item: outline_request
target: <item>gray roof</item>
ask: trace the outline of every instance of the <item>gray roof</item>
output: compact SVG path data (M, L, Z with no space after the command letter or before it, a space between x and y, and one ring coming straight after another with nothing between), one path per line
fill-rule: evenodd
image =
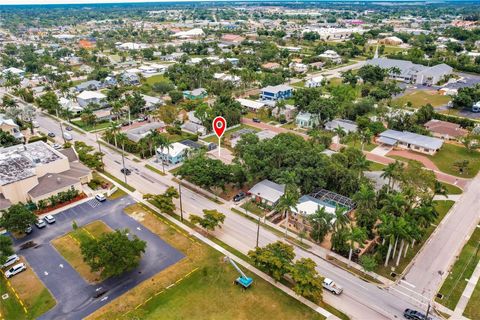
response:
M410 61L401 60L385 58L375 58L366 61L366 64L376 65L384 69L397 68L401 71L399 76L404 77L409 77L420 74L424 75L433 76L442 76L445 74L451 73L453 69L449 66L445 64L441 64L430 67L424 66L419 64L415 64Z
M425 69L419 72L419 74L427 75L431 76L435 76L435 75L440 77L446 74L448 74L452 72L453 70L453 68L446 64L442 64L436 65Z
M92 87L96 89L101 87L102 85L103 84L99 81L95 80L90 80L85 82L84 82L77 85L76 88L78 90L86 90Z
M69 177L61 174L54 173L50 173L43 176L38 179L38 184L27 193L34 198L51 193L63 188L75 185L80 181L74 178Z
M443 144L443 140L438 138L431 137L410 132L404 130L403 132L389 129L383 132L378 135L382 138L387 138L395 140L401 142L429 149L436 150L440 149Z
M276 93L285 91L292 90L292 87L285 85L281 84L281 85L272 86L268 86L260 90L263 91L264 91L272 93Z
M71 147L72 148L62 149L58 151L68 158L69 162L78 161L78 157L74 149Z
M281 185L266 179L252 187L249 191L252 195L261 197L262 198L273 203L277 202L281 196L283 196L285 189L285 185Z
M339 127L343 129L346 133L352 132L356 132L358 127L356 123L352 121L348 120L339 119L335 119L331 121L330 121L325 124L325 128L328 130L333 130Z

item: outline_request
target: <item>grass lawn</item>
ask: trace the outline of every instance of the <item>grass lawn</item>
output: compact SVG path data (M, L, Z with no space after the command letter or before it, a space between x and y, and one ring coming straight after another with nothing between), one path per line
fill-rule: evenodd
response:
M72 231L67 234L52 241L53 245L57 250L74 269L89 283L95 283L104 280L100 275L100 272L91 272L90 267L83 261L83 257L81 253L80 244L84 239L95 238L100 236L102 234L113 230L101 221L95 221L85 226L81 226L76 230Z
M247 275L254 277L254 284L251 289L244 291L231 283L239 276L229 263L224 261L222 254L195 239L140 204L136 204L125 209L127 213L171 245L184 253L186 257L174 265L162 271L89 316L88 319L194 319L198 320L207 319L268 319L273 313L277 319L325 319L323 317L264 281L247 271Z
M402 156L396 155L387 155L387 157L391 158L408 163L413 162L415 162L419 163L421 167L424 167L423 163L419 161L407 158Z
M92 126L93 125L88 125L83 122L84 121L78 120L74 120L76 121L71 121L73 124L81 128L86 131L101 130L108 128L110 126L110 122L104 122L98 123Z
M0 308L0 319L13 319L17 320L28 319L35 319L55 306L56 303L53 297L30 267L27 264L27 270L17 275L9 280L5 279L4 276L0 277L0 296L8 292L9 298L5 300L1 299ZM11 287L7 286L8 280L27 309L27 313L26 314L20 302L16 297ZM21 262L25 262L23 258Z
M182 131L180 134L176 134L162 133L160 134L166 136L170 142L175 143L173 142L178 142L189 139L194 141L197 140L197 136L193 134Z
M275 118L271 117L270 118L266 112L249 112L243 117L250 119L256 118L261 120L263 122L268 123L272 121L275 121Z
M401 107L405 106L409 101L414 108L418 108L429 103L434 107L438 107L446 105L451 101L451 96L440 95L437 91L431 90L414 90L416 91L409 92L402 96L398 98L392 100L392 106Z
M444 186L446 190L448 195L458 195L463 193L463 190L458 187L454 185L442 182L440 182L442 186Z
M242 124L240 126L227 130L222 137L222 147L227 145L227 141L229 146L230 144L230 139L232 134L242 129L247 129L252 130L256 132L260 131L260 129L246 125ZM218 145L218 139L216 135L212 135L204 139L203 140L210 143L217 143Z
M442 149L432 156L428 155L426 156L432 160L435 164L442 172L460 177L467 178L474 178L480 169L480 152L476 151L471 152L462 146L460 146L448 143L444 143ZM462 161L467 159L469 162L468 170L461 175L458 169L452 165L457 161Z
M478 246L480 242L480 229L476 228L470 239L463 248L458 258L451 269L448 276L439 291L444 296L443 299L436 298L436 301L452 310L454 310L467 284L465 279L469 279L480 260L480 255L475 255ZM469 301L475 301L476 307L472 308L467 306L466 312L478 312L478 300L473 300L473 295ZM478 298L478 283L476 289ZM474 316L472 319L476 319Z
M156 168L148 164L146 164L145 167L150 170L162 176L164 176L167 174L163 172L163 171Z
M329 79L329 85L332 86L337 86L341 84L342 84L342 78L338 78L337 77Z
M398 267L395 267L395 272L398 275L402 273L403 271L415 256L433 232L438 224L441 222L455 202L450 200L442 200L438 201L434 201L435 207L439 215L433 225L432 225L426 229L425 233L420 241L416 243L414 247L410 247L407 254L405 258L403 258L403 253ZM395 266L397 255L394 260L391 256L388 267L384 267L384 262L378 264L377 268L375 272L390 279L394 280L394 278L390 275L392 266Z
M302 88L306 87L305 86L305 80L301 80L303 81L296 82L292 84L293 87Z
M382 171L386 166L386 165L379 163L371 161L367 161L369 162L369 170L372 171Z
M124 196L127 194L126 192L119 188L114 192L114 193L109 196L108 197L109 200L112 200L123 197Z
M476 286L472 295L465 309L463 314L464 316L469 318L470 319L480 319L480 302L479 304L480 298L480 281L478 281Z
M147 84L152 85L157 82L163 81L167 80L168 81L163 75L156 75L149 77L145 80Z
M136 189L133 187L127 184L123 181L117 178L111 174L105 171L101 172L106 176L112 180L116 182L128 190L132 192L134 192Z
M245 209L250 212L256 214L254 215L262 216L266 213L263 209L253 202L252 201L248 201L241 205L241 208Z

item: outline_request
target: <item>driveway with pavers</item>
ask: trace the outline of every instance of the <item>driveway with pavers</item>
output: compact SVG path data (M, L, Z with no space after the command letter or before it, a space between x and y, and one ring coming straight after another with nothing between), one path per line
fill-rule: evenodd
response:
M14 241L14 246L17 253L24 256L30 266L54 296L57 302L55 307L43 315L38 319L80 319L85 317L106 304L162 270L176 263L184 257L182 253L175 249L123 212L124 208L136 202L131 197L127 196L111 201L99 202L93 199L55 215L56 223L40 230L34 227L34 232L23 239ZM87 283L67 262L52 245L51 241L71 231L74 219L79 227L97 220L102 221L113 229L120 229L129 228L129 235L136 235L147 243L146 251L139 265L136 269L117 277L110 278L98 284ZM20 249L21 245L32 240L37 246L26 249Z

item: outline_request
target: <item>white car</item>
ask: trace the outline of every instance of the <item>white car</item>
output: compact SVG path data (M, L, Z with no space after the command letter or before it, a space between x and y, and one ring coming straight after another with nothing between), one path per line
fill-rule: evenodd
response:
M19 261L19 259L18 255L14 254L14 255L9 256L6 261L3 265L2 268L4 268L8 267L18 261Z
M337 284L331 279L327 278L325 278L322 284L323 287L334 294L338 295L342 293L343 292L343 288Z
M44 219L48 224L52 224L55 223L56 220L55 219L52 215L48 215L44 217Z
M96 200L98 200L100 202L106 201L106 197L102 194L98 194L95 196Z
M32 121L32 124L33 128L39 128L40 126L38 122L36 121Z
M54 143L56 144L53 144L53 148L57 150L62 148L61 147L58 143Z
M5 272L5 274L6 278L10 278L15 275L25 270L26 270L26 266L24 263L20 263L16 265L15 265L11 268Z

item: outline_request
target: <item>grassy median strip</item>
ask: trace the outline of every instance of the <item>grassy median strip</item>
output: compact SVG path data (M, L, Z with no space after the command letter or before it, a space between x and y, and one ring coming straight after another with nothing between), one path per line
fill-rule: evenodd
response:
M150 170L162 176L163 176L167 175L160 170L148 164L146 164L145 167Z
M2 276L0 276L0 296L7 293L10 296L4 300L0 300L0 311L4 319L13 319L17 320L30 319L35 319L49 310L54 307L56 303L53 297L27 263L27 270L7 280ZM22 259L22 262L27 262Z
M467 284L466 279L470 278L476 266L480 260L480 255L478 255L478 249L480 245L480 229L476 228L470 239L463 248L458 258L453 266L439 291L439 293L443 295L443 299L437 297L436 301L452 310L454 310ZM475 302L478 308L478 300ZM472 302L473 295L470 300ZM473 313L473 310L469 311Z
M72 231L61 237L53 240L52 244L72 267L89 283L95 283L104 280L100 275L100 272L91 272L90 267L83 261L83 257L81 253L80 244L83 240L93 237L95 238L106 232L112 232L111 228L101 221L95 221L85 226L80 227L76 230Z
M224 261L222 254L192 237L172 223L141 204L135 204L126 208L125 212L172 246L181 251L186 257L178 262L149 279L90 315L87 319L194 319L198 320L209 319L268 319L274 314L277 319L325 319L320 314L292 298L270 284L247 271L247 275L254 278L254 285L249 290L243 290L232 283L239 276L235 269L228 262Z
M102 173L109 178L122 186L128 190L132 192L134 192L136 189L128 184L127 184L123 181L117 178L111 174L106 171L103 171Z

